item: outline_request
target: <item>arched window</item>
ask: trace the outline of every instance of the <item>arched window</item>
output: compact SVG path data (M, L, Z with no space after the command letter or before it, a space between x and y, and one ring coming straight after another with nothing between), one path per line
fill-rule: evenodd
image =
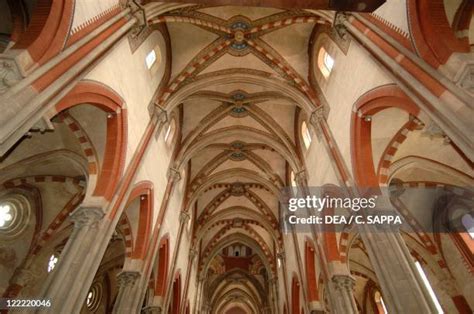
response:
M47 269L48 273L54 270L55 267L58 261L58 256L57 258L56 254L52 254L50 258L48 263L48 267Z
M169 123L164 135L164 139L167 144L169 144L172 142L176 128L176 123L174 119L172 119L170 123Z
M474 239L474 218L468 213L467 213L463 215L461 220L463 225L465 229L468 233L471 239Z
M155 290L155 296L164 296L165 292L165 288L167 280L168 275L169 253L169 243L168 238L163 238L161 242L158 255L158 269L156 285Z
M173 282L172 291L172 300L170 306L171 306L170 310L171 314L178 314L180 310L181 289L181 276L178 274Z
M311 144L312 140L310 132L305 121L303 121L301 125L301 133L306 150L307 149L308 149Z
M381 314L387 314L388 312L387 310L384 302L380 292L378 291L376 291L374 295L374 300L377 307L378 313Z
M291 186L295 188L296 187L297 187L296 179L294 171L291 171L290 176Z
M292 298L291 309L291 314L299 314L300 306L300 285L298 280L295 276L292 281L291 300Z
M328 53L324 47L321 47L318 54L318 65L319 69L325 78L327 79L330 75L335 63L334 58Z
M442 314L444 313L437 297L422 267L419 261L415 261L415 265L418 272L433 302L437 310L438 314Z
M153 48L147 55L145 59L145 61L147 68L148 69L150 70L155 63L157 59L157 55L155 50Z
M149 70L151 74L155 74L158 70L161 63L161 57L160 50L159 46L156 46L155 48L149 51L145 58L145 64L147 69Z
M291 170L290 177L291 191L294 197L295 196L296 196L298 192L298 189L296 180L296 176L293 170L292 172Z
M319 298L316 275L315 262L315 254L313 246L306 240L305 247L305 263L307 282L308 288L308 292L310 301L317 301Z

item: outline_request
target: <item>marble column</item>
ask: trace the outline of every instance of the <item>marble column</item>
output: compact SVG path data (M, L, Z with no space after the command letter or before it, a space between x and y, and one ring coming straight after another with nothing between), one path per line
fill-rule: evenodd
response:
M101 208L80 207L71 214L71 219L74 224L74 228L70 237L60 256L57 264L54 270L49 274L39 298L51 300L51 307L47 309L41 310L38 312L58 313L71 312L86 278L83 272L90 271L86 266L90 264L95 255L90 253L96 250L101 241L97 241L97 235L105 232L107 224L103 219L104 213Z
M133 313L134 306L134 302L133 297L136 296L136 291L139 286L140 285L136 284L138 280L141 276L140 272L136 271L123 271L118 274L117 278L118 280L119 290L114 306L113 313L122 313L124 314Z

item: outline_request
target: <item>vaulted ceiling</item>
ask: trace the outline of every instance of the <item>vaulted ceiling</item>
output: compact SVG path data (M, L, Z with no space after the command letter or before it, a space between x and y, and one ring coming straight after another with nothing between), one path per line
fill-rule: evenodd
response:
M200 275L206 278L208 288L206 298L214 311L220 312L236 304L247 312L258 313L271 302L268 298L270 291L269 279L276 276L277 253L282 251L283 241L279 226L279 190L288 184L290 171L298 172L304 169L295 129L300 107L311 113L320 103L308 80L309 63L308 50L311 34L316 24L329 24L332 18L329 12L272 9L268 8L183 6L149 3L147 7L150 24L166 23L170 35L172 58L171 77L169 86L158 103L169 108L173 104L181 111L181 141L176 156L176 168L186 167L190 173L184 205L193 213L194 231L193 245L200 248L199 267ZM228 257L224 252L237 245L247 247L251 256ZM229 262L228 258L242 260L237 263ZM162 14L156 18L153 11ZM259 265L261 270L251 272Z

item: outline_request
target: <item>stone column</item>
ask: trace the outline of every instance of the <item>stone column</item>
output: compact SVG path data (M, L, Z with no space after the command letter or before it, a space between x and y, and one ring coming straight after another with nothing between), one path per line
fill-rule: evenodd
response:
M133 312L133 298L136 294L136 290L139 285L135 283L137 282L141 275L139 271L123 271L117 275L117 279L118 277L119 291L113 309L113 313L122 313L127 314Z
M275 311L273 312L278 313L278 306L279 302L278 295L278 278L277 276L273 276L269 281L270 297L271 299L269 303L271 307Z
M408 249L400 233L391 231L385 232L378 231L373 228L364 226L361 232L361 237L367 249L370 260L373 266L380 284L384 298L384 302L389 312L394 313L435 313L436 309L416 269L414 262Z
M210 314L211 312L211 306L207 301L205 305L204 303L202 310L203 308L202 313L203 314Z
M184 287L182 295L181 306L181 312L185 312L186 307L187 303L187 298L190 278L191 276L192 267L194 260L198 253L198 251L193 247L191 247L189 251L188 262L188 264L186 272L186 276L184 284Z
M82 275L85 271L84 266L88 264L89 260L96 256L90 252L97 250L96 246L100 245L101 241L97 241L98 234L105 232L106 224L103 219L104 213L101 208L78 207L71 215L71 219L74 223L74 228L70 237L60 256L57 264L54 270L49 274L46 282L40 295L42 299L47 299L51 300L51 307L47 309L41 310L38 312L47 312L64 313L65 308L73 308L78 294L83 287L86 276Z
M399 42L390 36L386 36L384 32L360 14L352 14L346 18L342 14L337 24L340 29L344 29L348 36L358 42L362 48L369 53L394 80L400 87L418 106L430 119L434 121L461 150L470 158L474 155L474 147L472 143L472 136L473 128L471 119L473 98L467 91L462 88L462 82L458 82L461 86L456 85L440 71L434 68L416 54L405 47ZM425 75L434 78L442 87L442 96L432 90L424 80ZM458 58L455 69L461 69L466 66ZM390 46L394 50L387 52L383 47ZM461 72L455 76L464 77ZM376 36L385 41L376 40ZM448 68L444 65L444 73ZM410 63L411 67L403 66ZM468 69L463 72L467 73Z
M355 280L352 276L343 274L337 274L332 276L331 282L337 295L334 302L336 307L335 312L343 314L358 313L358 311L353 294L353 290L355 285Z
M385 226L377 227L373 225L359 225L360 235L365 245L371 262L377 276L388 312L393 313L435 313L436 309L417 270L413 259L398 229L391 226L388 228ZM394 214L396 211L387 197L383 196L379 196L377 200L377 209L383 212Z
M135 17L131 16L126 23L118 27L78 61L69 66L67 59L72 55L95 39L100 34L129 15L130 10L126 9L102 24L56 56L34 70L23 78L22 62L11 56L0 54L0 75L2 79L0 83L0 109L2 113L0 117L0 156L2 156L23 136L31 129L37 128L34 124L38 124L40 129L51 126L47 112L69 91L74 87L75 83L82 79L95 65L97 58L111 51L138 21ZM67 70L39 93L32 84L41 77L62 66L67 66Z
M180 212L179 220L180 222L177 234L177 238L176 245L173 251L173 256L170 262L171 267L169 273L167 286L165 300L164 305L167 309L170 304L171 300L173 280L173 276L175 272L177 260L181 245L182 241L182 237L184 228L190 218L189 212L184 211Z
M205 276L202 274L200 274L198 278L198 280L196 284L197 290L196 294L194 307L193 311L195 314L199 313L199 310L198 310L201 306L203 290L203 288L205 280Z
M142 309L142 313L145 314L162 314L162 308L158 306L147 306Z
M380 230L372 225L358 225L361 237L367 249L369 257L380 284L387 308L390 313L428 313L437 311L417 271L410 253L400 233L392 228L388 230ZM337 144L333 139L330 129L326 121L323 109L321 107L311 115L311 123L325 146L328 154L333 160L333 166L340 181L350 194L354 197L360 195L359 191L352 185L352 181ZM396 212L386 196L379 196L377 200L377 210L384 210L391 213ZM339 169L334 160L340 160L342 164Z

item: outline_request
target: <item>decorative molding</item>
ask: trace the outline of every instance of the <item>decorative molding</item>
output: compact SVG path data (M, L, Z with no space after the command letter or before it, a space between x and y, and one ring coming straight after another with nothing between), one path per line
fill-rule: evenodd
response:
M4 56L0 56L0 95L8 91L12 86L16 85L19 81L23 79L23 75L21 73L21 69L18 65L17 61L13 58Z
M461 74L459 80L457 81L457 85L473 96L474 96L474 63L470 63L465 66L462 73Z
M134 285L137 280L141 275L140 272L136 271L121 271L117 276L118 286L121 288L130 287Z
M389 28L396 32L400 35L407 39L409 39L410 38L409 33L403 30L399 27L389 21L377 14L372 12L372 13L368 14L377 20L381 23L385 25Z
M168 170L168 180L175 182L181 180L181 175L178 169L177 169L170 167Z
M180 214L179 218L180 222L180 223L184 225L185 224L189 221L190 217L189 213L185 211L181 211Z
M70 214L71 219L74 223L75 228L90 227L96 227L98 222L104 217L103 209L99 208L80 207Z
M424 129L423 127L422 134L425 136L429 137L430 139L439 138L443 138L445 144L449 144L450 143L450 139L449 138L441 128L432 120L427 123L426 123Z
M348 19L346 13L342 12L336 12L334 19L333 26L337 33L339 37L343 40L348 40L349 36L348 33L347 28L344 24Z
M343 275L337 274L332 276L331 280L334 284L337 290L348 291L352 292L354 288L355 284L355 280L352 276L348 275Z

